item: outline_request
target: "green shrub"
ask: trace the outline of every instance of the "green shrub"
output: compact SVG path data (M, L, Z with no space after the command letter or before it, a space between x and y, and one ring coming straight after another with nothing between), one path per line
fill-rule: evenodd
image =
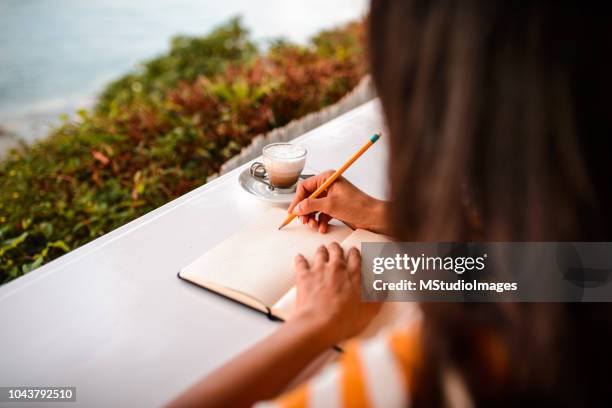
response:
M201 185L255 136L335 102L354 86L365 73L361 36L363 31L361 24L352 24L340 29L324 32L305 48L279 41L263 55L258 53L238 20L233 20L203 38L177 37L168 54L148 62L137 72L129 74L108 86L92 111L80 111L76 120L67 121L41 142L11 151L0 167L0 282L5 282L31 270Z
M138 98L152 102L158 102L164 99L166 90L181 81L193 81L200 75L211 76L221 73L229 63L245 63L257 55L257 49L254 43L249 39L247 30L243 27L239 18L233 18L228 23L217 28L205 37L196 37L176 36L171 41L171 48L167 54L153 59L142 64L138 70L119 79L109 84L99 97L96 108L96 112L107 114Z

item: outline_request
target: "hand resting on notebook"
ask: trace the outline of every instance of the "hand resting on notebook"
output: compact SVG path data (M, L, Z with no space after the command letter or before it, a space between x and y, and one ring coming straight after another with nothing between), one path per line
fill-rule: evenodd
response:
M319 320L322 325L321 336L329 337L327 340L330 345L352 337L363 331L380 309L381 303L362 302L360 296L360 280L361 258L359 251L353 246L346 253L338 243L333 243L327 246L320 245L310 263L303 255L299 254L295 257L295 264L297 295L293 319Z
M307 224L314 229L318 229L322 234L327 232L329 222L332 218L336 218L354 229L365 229L376 233L390 235L387 223L386 211L387 203L376 199L366 194L343 177L338 178L327 190L317 198L307 198L333 174L334 170L329 170L300 182L297 187L297 192L288 210L299 216L303 224Z

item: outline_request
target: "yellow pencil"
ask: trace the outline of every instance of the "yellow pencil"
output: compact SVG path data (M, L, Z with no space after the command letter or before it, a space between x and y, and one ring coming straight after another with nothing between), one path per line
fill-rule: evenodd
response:
M333 174L315 191L311 194L309 198L316 198L323 192L345 171L371 146L381 137L381 133L379 132L370 137L368 141L345 163ZM280 225L279 230L291 222L296 216L296 215L289 213L287 217L284 222Z

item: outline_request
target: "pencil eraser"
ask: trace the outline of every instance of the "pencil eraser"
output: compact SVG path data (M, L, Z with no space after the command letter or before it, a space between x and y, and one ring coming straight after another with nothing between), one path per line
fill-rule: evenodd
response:
M377 141L380 137L380 133L377 133L375 134L370 137L370 141L373 143Z

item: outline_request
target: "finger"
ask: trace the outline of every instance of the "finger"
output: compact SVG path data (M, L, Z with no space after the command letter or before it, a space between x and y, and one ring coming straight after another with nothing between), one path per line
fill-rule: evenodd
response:
M361 255L358 249L353 247L348 251L347 258L347 267L349 279L355 291L359 291L360 289L359 285L360 281L361 263Z
M327 170L323 172L318 175L319 179L318 181L317 188L321 185L330 177L336 172L336 170L330 169Z
M358 249L354 247L350 247L352 248L348 251L347 258L347 265L350 272L351 273L355 273L359 274L361 267L361 255Z
M318 222L319 226L319 232L324 234L328 231L329 221L330 221L332 217L324 213L320 213L319 216Z
M296 193L293 199L288 208L288 212L292 212L293 208L300 202L311 194L308 190L305 185L305 181L310 179L310 178L303 181L298 182L296 190Z
M296 189L296 193L288 209L289 212L292 212L294 207L300 202L309 196L335 172L333 170L329 170L314 176L308 178L299 182Z
M305 257L301 254L297 254L294 259L294 265L296 272L303 272L309 270L309 266L308 262Z
M333 263L344 263L343 249L341 247L337 242L333 242L328 246L329 256L329 261Z
M324 245L320 245L315 253L313 261L313 266L318 266L322 264L327 262L329 259L329 253L327 249Z
M315 230L318 229L318 224L315 218L314 217L310 217L308 224L310 227L311 228Z
M303 219L303 224L307 226L311 226L310 225L311 218L312 220L314 216L313 214L309 214L307 215L301 216Z
M293 210L297 205L299 203L308 197L322 185L329 177L336 172L333 170L328 170L319 174L308 178L299 182L296 189L296 193L288 209L288 212L293 212ZM326 193L325 192L320 195L320 197L324 197Z
M310 193L314 192L317 189L332 175L335 173L335 170L327 170L323 172L302 181L304 188Z
M315 212L329 212L330 206L329 198L324 197L322 198L307 198L298 203L291 211L295 215L304 215L309 214Z

